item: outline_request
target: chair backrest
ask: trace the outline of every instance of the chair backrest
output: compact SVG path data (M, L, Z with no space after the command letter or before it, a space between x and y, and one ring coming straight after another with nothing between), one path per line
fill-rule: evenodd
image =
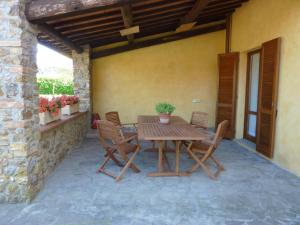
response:
M98 120L97 123L97 127L99 135L100 142L103 146L105 148L110 147L114 144L116 144L120 143L123 139L123 138L118 127L115 126L112 122L105 120Z
M190 124L193 125L198 126L196 127L206 128L204 129L208 128L208 113L202 112L192 112L192 114Z
M111 122L116 126L121 126L121 123L118 112L114 111L110 112L107 112L105 115L106 120L110 121Z
M213 140L214 149L216 149L219 145L224 137L224 136L229 124L229 121L227 120L226 120L222 121L222 122L218 124L217 130Z

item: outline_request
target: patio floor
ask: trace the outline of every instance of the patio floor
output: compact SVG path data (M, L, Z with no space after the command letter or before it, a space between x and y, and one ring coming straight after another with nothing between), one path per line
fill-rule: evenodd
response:
M212 181L200 170L188 177L151 178L146 176L147 173L156 169L157 153L141 152L136 159L136 163L142 170L140 174L135 174L128 170L123 180L119 183L104 175L95 173L99 162L104 158L97 139L86 139L79 148L75 150L59 165L48 179L43 189L31 204L0 204L0 224L7 225L103 225L109 224L128 225L132 224L143 225L176 225L209 224L251 224L256 225L273 224L300 224L300 178L283 170L252 152L247 150L234 142L224 141L216 155L223 163L226 169L220 176L218 181ZM182 153L182 169L187 168L193 163L186 155ZM112 169L118 169L111 163ZM147 143L142 143L145 148ZM170 152L169 157L174 157Z

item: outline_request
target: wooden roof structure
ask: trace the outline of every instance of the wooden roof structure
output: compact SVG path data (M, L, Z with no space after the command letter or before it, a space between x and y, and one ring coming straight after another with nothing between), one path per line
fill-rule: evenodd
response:
M125 44L120 46L102 50L98 52L93 53L92 57L95 58L113 54L120 52L172 41L197 35L221 30L226 28L226 19L239 7L248 0L50 0L32 0L26 7L26 15L28 20L32 23L37 25L40 31L38 35L38 40L40 43L67 55L71 55L71 49L82 53L82 46L89 45L93 48L119 42L124 42ZM130 33L123 37L119 31L126 29L131 28L136 26L140 29L138 33ZM159 34L167 34L154 38L150 38Z

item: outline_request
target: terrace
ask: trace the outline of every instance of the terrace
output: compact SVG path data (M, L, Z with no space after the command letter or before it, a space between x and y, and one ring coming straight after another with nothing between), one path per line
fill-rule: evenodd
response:
M159 224L163 225L174 224L298 224L299 220L300 201L297 197L300 193L299 187L300 183L299 178L281 169L265 159L233 142L224 141L216 155L226 166L226 172L223 173L218 181L211 181L201 170L188 177L160 177L147 177L147 173L155 169L157 157L155 153L140 153L134 163L140 166L142 173L136 174L129 171L121 182L116 183L109 177L94 172L103 158L98 140L94 138L89 138L64 159L45 183L45 187L29 205L25 204L0 205L1 224L10 225L22 224L26 225L45 224L60 225L99 224L103 225L110 224ZM182 167L189 168L193 162L185 155L181 155ZM111 162L109 169L117 172L115 165ZM149 143L143 143L143 148L149 147ZM170 160L174 160L174 154L169 154Z
M93 0L86 1L79 0L11 0L0 3L1 24L0 51L0 224L225 224L300 224L299 111L299 77L300 65L294 60L300 57L299 29L300 23L300 2L293 1L253 0ZM68 57L73 60L74 93L79 99L78 112L65 116L56 115L57 121L48 123L38 103L39 96L36 77L36 57L37 43L42 44ZM126 170L118 183L107 173L96 173L101 163L107 159L112 159L105 167L117 175L121 170L113 161L111 149L103 145L102 136L113 135L113 146L120 144L119 151ZM121 123L138 123L128 131L135 132L140 145L133 140L136 156L131 162L123 154L129 142L125 134L126 129L120 132ZM161 125L154 107L160 102L170 102L176 109L169 125ZM191 118L197 112L205 116L205 128L196 126ZM99 131L91 129L91 120L95 113L99 113L102 120L97 122ZM208 169L215 171L213 155L225 166L225 172L217 162L218 176L213 176ZM107 112L119 112L120 120L109 119ZM209 149L197 155L195 149L203 144ZM207 158L197 159L202 154L207 154Z

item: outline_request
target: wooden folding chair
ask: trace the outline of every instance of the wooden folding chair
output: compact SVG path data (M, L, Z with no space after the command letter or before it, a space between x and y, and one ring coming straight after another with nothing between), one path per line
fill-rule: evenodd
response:
M187 150L189 154L196 162L196 163L193 167L188 170L188 172L192 173L200 167L202 167L209 177L215 180L216 180L221 171L225 170L223 165L217 160L213 154L218 147L221 142L228 127L228 121L226 120L219 124L215 135L213 139L214 140L209 140L202 142L191 142L188 147ZM210 159L216 164L217 168L217 169L216 173L212 173L211 169L204 163L209 159ZM200 156L197 155L199 154Z
M201 128L206 129L208 128L208 113L202 112L192 112L192 114L190 124L195 127L197 128Z
M141 172L138 168L133 162L135 157L140 150L140 147L136 136L132 136L128 138L124 138L120 133L120 129L111 122L103 120L99 120L97 123L97 127L98 129L100 142L106 152L104 161L100 166L97 172L100 172L112 177L117 181L121 180L124 174L129 167L136 173ZM110 160L114 161L119 167L123 167L119 175L115 175L109 171L105 170L105 167ZM137 144L128 143L135 138ZM128 156L132 153L131 157ZM125 165L122 163L124 161Z
M113 112L107 112L105 115L106 120L111 122L116 126L122 131L121 135L123 135L126 139L137 135L137 132L130 132L125 130L124 128L127 126L133 126L136 131L136 123L130 123L122 124L120 120L119 113L115 111L111 111Z

